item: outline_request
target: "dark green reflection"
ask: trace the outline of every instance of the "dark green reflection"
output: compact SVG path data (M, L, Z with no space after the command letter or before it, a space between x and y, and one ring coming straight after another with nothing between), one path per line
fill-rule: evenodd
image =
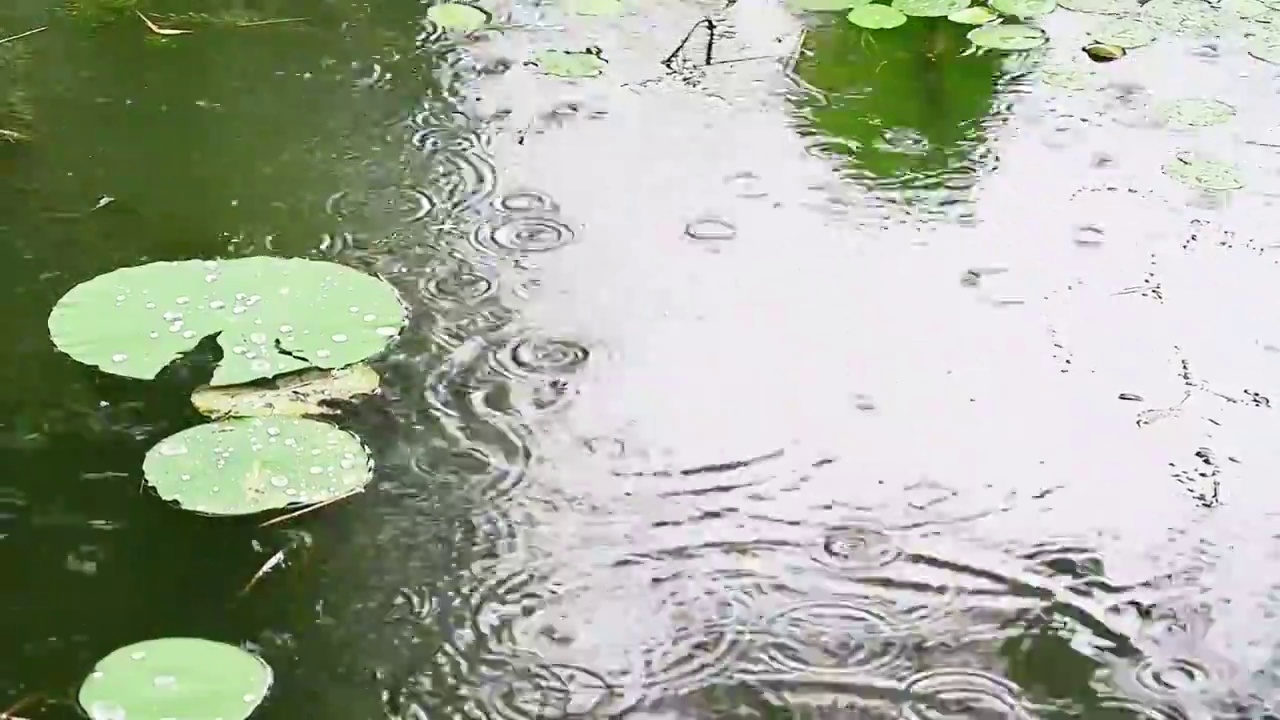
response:
M890 187L922 189L961 185L974 171L974 156L984 140L981 123L991 109L1000 64L997 54L962 54L971 46L965 36L967 28L942 19L915 18L902 27L884 31L866 31L839 19L809 32L795 70L801 79L823 93L824 99L808 97L798 100L804 121L803 133L824 139L823 148L848 156L852 174Z

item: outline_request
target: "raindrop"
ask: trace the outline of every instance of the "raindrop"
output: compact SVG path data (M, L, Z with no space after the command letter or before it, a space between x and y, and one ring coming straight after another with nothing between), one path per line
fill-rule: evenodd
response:
M285 333L285 334L293 332L294 328L290 325L286 324L285 325L281 325L279 329L281 333Z
M177 687L177 678L172 675L162 675L154 677L153 684L156 688L172 689Z
M116 296L116 302L122 302L126 299L126 295L121 294Z
M245 354L247 352L247 348L241 345L237 345L232 348L232 352L237 355L241 354Z
M271 485L278 488L286 487L288 484L288 479L283 476L273 476L270 481Z
M188 448L185 444L177 443L164 443L159 446L158 451L161 456L176 456L185 454L188 452Z
M271 371L271 364L269 361L262 359L257 359L252 362L250 366L254 372L263 373Z
M851 603L836 601L813 601L800 603L785 609L768 619L765 624L768 632L761 658L771 671L802 673L814 671L849 673L884 678L911 672L907 655L908 643L890 619L874 610Z
M117 703L109 701L94 701L89 709L89 713L91 720L126 720L126 712L124 708Z
M822 542L822 555L816 558L819 562L842 571L876 569L884 567L901 557L901 551L886 532L867 525L852 525L835 529L827 533Z
M175 333L181 330L183 326L183 321L178 321L173 323L169 326L168 331L172 333Z
M348 337L343 334L334 334L331 338L333 342L338 343L343 343L347 341Z
M350 313L354 314L359 312L359 307L357 306L351 306L348 308Z
M118 363L123 362L129 358L126 354L121 353L119 354L115 354L111 357L112 361Z
M517 341L511 345L507 354L512 368L521 374L563 374L574 371L587 361L590 352L582 345L570 340L535 338L525 338Z
M180 305L186 304L190 302L190 297L182 296L177 298L175 302Z
M520 190L500 197L494 202L497 209L503 212L514 213L529 213L534 212L553 213L559 210L555 201L544 193L534 190Z
M163 320L167 322L172 322L180 319L183 317L182 313L171 311L166 311L162 316Z
M279 428L275 426L270 426L272 427L268 427L266 431L268 435L273 437L278 436L280 432Z
M146 309L155 309L156 307L156 303L152 302L148 302L144 305Z
M717 241L733 240L736 236L736 227L723 218L709 216L696 219L687 224L684 231L687 236L696 240Z
M242 698L244 702L252 702L255 700L255 696L251 694L245 694Z
M182 338L190 339L195 337L195 332L191 330L187 330L182 333Z
M396 327L388 326L380 326L375 331L379 336L390 337L394 336L398 333L398 329Z
M134 660L141 660L145 658L146 654L144 651L137 651L132 653L130 657Z
M255 344L262 345L267 342L267 337L264 333L257 332L250 334L249 341Z
M317 475L323 473L323 468L318 466L311 466L309 469L309 473L313 475Z
M156 339L159 337L159 333L155 331L153 331L149 333L149 337L152 339Z
M203 264L206 269L213 270L217 269L218 265L218 262L214 260L206 260Z
M979 670L960 668L941 668L917 673L906 680L902 688L912 697L904 707L903 717L912 720L954 720L991 717L1008 718L1014 720L1029 720L1033 717L1021 701L1017 687L1006 680Z
M566 225L552 218L532 216L523 216L510 219L492 230L486 225L480 226L473 238L478 246L488 251L543 252L552 250L565 246L574 239L574 232Z
M461 271L427 279L423 286L424 294L434 299L448 303L474 303L492 294L496 289L495 283L483 275L469 271Z
M205 283L211 283L216 281L220 277L216 274L208 274L204 277Z
M371 322L376 320L376 316L371 313L369 314L365 314L362 319L366 322Z
M246 311L246 307L239 305L233 306L233 314L242 314Z
M330 357L331 353L328 349L321 349L316 351L316 357L322 359Z

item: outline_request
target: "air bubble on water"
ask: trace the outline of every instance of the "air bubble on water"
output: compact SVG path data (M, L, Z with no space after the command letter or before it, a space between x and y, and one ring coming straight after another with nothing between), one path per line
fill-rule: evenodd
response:
M267 343L267 336L263 333L256 332L249 335L249 340L254 343L261 345Z
M372 322L376 319L376 315L371 313L363 315L363 320L366 322Z
M285 324L281 325L279 329L281 333L288 333L292 332L294 328L291 325Z
M226 303L220 300L214 300L209 303L209 308L214 310L218 310L223 309L226 305Z
M336 343L342 343L347 341L347 336L343 334L334 334L331 339Z
M124 708L117 703L110 701L96 701L89 707L89 714L92 720L126 720L126 712Z
M175 302L180 305L186 304L190 302L190 298L186 296L183 296L176 298Z
M163 443L158 447L158 452L163 456L176 456L185 454L188 452L188 448L185 444L179 443Z
M397 335L398 329L397 328L390 326L380 326L375 331L379 336L390 337Z
M121 353L112 355L112 361L118 363L123 362L128 359L128 355Z
M323 468L318 466L311 466L309 469L310 474L315 475L321 474L323 472Z
M321 349L316 352L316 356L319 358L326 358L330 356L331 352L325 349Z
M190 330L187 330L182 333L182 337L189 339L193 338L195 335L194 331Z
M153 685L158 688L175 688L177 685L177 678L172 675L160 675L153 678Z
M270 481L273 486L279 488L288 486L288 479L283 476L273 476Z
M235 354L244 354L247 352L247 348L245 346L237 345L232 348L232 352Z

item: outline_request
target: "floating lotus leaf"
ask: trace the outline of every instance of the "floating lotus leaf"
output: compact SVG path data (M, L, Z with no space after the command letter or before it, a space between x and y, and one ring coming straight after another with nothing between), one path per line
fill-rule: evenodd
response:
M609 16L622 14L623 6L622 0L563 0L565 10L571 14L595 16Z
M1139 8L1138 0L1057 0L1057 6L1077 12L1122 16L1137 12Z
M1221 124L1229 121L1236 113L1236 109L1225 102L1209 99L1185 98L1168 103L1160 108L1160 114L1168 124L1181 127L1201 127Z
M383 350L405 323L405 310L395 289L382 280L335 263L268 257L250 257L232 260L161 262L111 271L70 289L53 308L47 323L55 346L75 359L116 375L149 380L204 338L216 334L224 355L209 384L216 386L240 384L312 367L335 368L357 363Z
M99 660L79 689L78 702L92 720L245 720L260 705L272 682L272 670L263 660L235 646L196 638L166 638L141 642L118 649Z
M1091 31L1090 36L1094 41L1104 44L1117 46L1127 50L1145 46L1155 41L1158 36L1157 30L1150 25L1139 20L1128 18L1123 18L1109 21Z
M578 78L600 76L607 62L596 53L587 51L576 52L557 50L545 50L536 54L534 61L535 65L544 73L561 77Z
M1021 51L1033 49L1039 47L1047 42L1047 37L1043 30L1033 26L1013 24L991 24L978 27L967 34L968 39L977 46L990 49L1010 51Z
M951 13L947 16L948 20L959 24L974 25L982 25L992 21L998 19L999 15L986 7L982 6L974 6Z
M1057 6L1056 0L990 0L991 8L1002 14L1022 18L1044 15L1053 11Z
M246 515L290 506L320 503L361 490L372 479L371 463L363 444L353 435L325 422L300 418L275 416L264 418L241 418L195 426L161 441L148 452L143 463L143 475L159 496L186 509L209 515Z
M907 20L907 16L895 8L878 4L869 4L854 8L848 13L847 18L850 23L866 29L888 29L902 26Z
M1166 163L1163 167L1164 173L1185 184L1211 191L1225 191L1243 188L1244 184L1235 167L1227 163L1199 156L1193 153L1184 151L1177 154L1174 159Z
M376 372L364 363L335 370L309 370L258 383L225 387L201 387L191 395L192 403L202 414L214 418L280 415L296 416L329 414L337 411L329 403L375 393L380 386L380 378Z
M787 0L787 5L797 10L816 12L846 10L863 5L867 4L872 0Z
M967 8L970 4L969 0L893 0L892 7L907 16L924 17L943 17Z
M480 29L489 22L489 15L482 10L470 5L458 3L444 3L429 7L426 12L428 19L445 30L455 32L470 32Z

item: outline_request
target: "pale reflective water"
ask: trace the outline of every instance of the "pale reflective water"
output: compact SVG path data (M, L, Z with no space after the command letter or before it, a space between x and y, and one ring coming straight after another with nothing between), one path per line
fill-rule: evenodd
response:
M1268 399L1280 377L1275 241L1274 70L1227 40L1166 39L1113 64L1081 67L1084 90L1061 87L1078 48L1066 42L1031 57L965 56L953 30L868 41L842 25L760 0L730 5L669 0L616 18L565 17L550 5L509 1L492 8L511 28L453 39L422 23L420 5L275 7L263 12L314 17L296 26L212 30L158 45L126 21L88 31L33 1L4 18L4 33L49 21L52 29L30 42L34 141L1 149L11 341L3 358L7 481L0 483L0 554L9 579L4 598L13 669L0 678L3 704L37 693L65 699L97 658L122 644L159 635L196 635L248 645L274 666L277 686L256 717L714 718L793 714L846 718L1263 718L1275 711L1274 534L1277 421ZM148 259L267 252L329 258L386 276L414 311L406 336L379 362L384 392L343 419L370 442L380 471L371 492L277 530L190 517L138 489L140 455L159 438L198 421L172 377L151 385L103 378L54 353L43 330L46 310L64 289L101 271ZM1249 184L1226 197L1195 193L1160 171L1183 147L1234 159ZM602 77L572 81L540 75L525 62L537 49L594 47L609 61ZM1219 99L1237 110L1225 125L1177 131L1160 118L1162 103L1188 96ZM1076 37L1089 18L1060 10L1044 22L1054 36ZM55 702L24 708L23 717L71 716L73 707ZM239 594L259 566L280 549L289 560Z

